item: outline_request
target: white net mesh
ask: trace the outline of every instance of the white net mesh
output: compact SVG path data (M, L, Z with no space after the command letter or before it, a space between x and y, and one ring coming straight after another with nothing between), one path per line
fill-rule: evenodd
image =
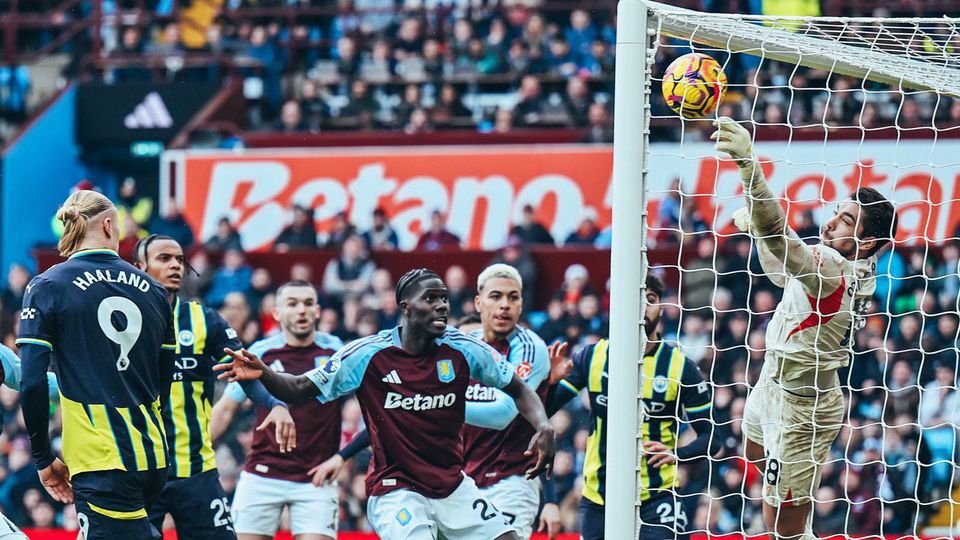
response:
M821 477L809 491L813 497L812 530L818 535L952 536L960 532L960 493L957 434L960 423L960 393L957 386L960 237L960 21L953 19L770 19L701 14L657 6L650 11L652 57L648 194L651 201L647 243L652 270L663 275L669 285L663 317L663 338L677 343L713 386L712 431L722 449L714 458L680 460L678 493L690 533L761 533L768 529L761 515L764 474L795 487L805 481L801 456L827 449L815 465ZM826 393L813 396L809 410L765 402L764 441L773 433L783 435L779 469L761 471L745 463L743 418L747 396L757 388L769 343L767 331L778 308L785 310L784 289L759 261L754 240L731 225L732 212L746 205L735 163L719 160L708 136L717 115L741 120L755 135L755 150L770 186L786 213L788 225L810 245L818 244L820 231L846 199L860 187L874 187L894 203L900 219L894 250L884 249L877 262L877 286L871 305L842 304L854 333L846 346L849 365L838 371L844 400L839 436L820 423L829 400ZM660 96L661 73L674 58L689 52L706 53L721 62L730 82L725 100L712 118L688 120L671 111ZM822 342L819 328L834 315L822 299L812 311L811 343ZM650 487L646 455L638 465L640 490ZM682 421L677 448L696 437L688 423ZM653 506L639 511L644 525L660 523ZM795 436L810 421L820 430L808 439ZM668 516L662 523L673 528L678 521Z

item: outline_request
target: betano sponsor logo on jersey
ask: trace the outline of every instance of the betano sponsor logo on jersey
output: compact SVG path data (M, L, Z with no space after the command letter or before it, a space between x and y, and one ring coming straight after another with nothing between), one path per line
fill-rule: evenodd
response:
M467 401L482 402L491 402L496 400L496 391L495 389L479 383L475 383L467 387L465 398Z
M412 396L405 396L401 394L393 392L386 393L385 409L401 409L411 411L424 411L449 407L453 406L456 401L456 394L452 393L436 395L428 395L416 394Z

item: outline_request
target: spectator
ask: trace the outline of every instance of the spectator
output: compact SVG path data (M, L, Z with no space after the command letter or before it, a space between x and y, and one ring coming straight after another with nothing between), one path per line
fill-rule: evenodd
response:
M540 244L555 245L554 239L548 230L537 220L534 207L528 204L523 206L521 221L511 229L510 234L520 238L525 245L535 245Z
M566 29L564 33L566 40L569 44L571 52L578 63L583 65L585 59L591 54L591 46L598 36L597 30L592 24L589 13L583 9L575 9L571 12L570 19L570 26Z
M412 112L408 121L403 130L405 134L418 134L427 133L433 131L433 127L430 122L430 119L427 112L422 108L417 108Z
M609 47L605 41L601 39L594 39L591 44L589 56L582 61L582 70L594 77L605 77L614 75L615 63L613 56L609 51Z
M306 207L301 205L295 204L293 207L293 219L291 223L283 229L277 238L274 245L274 250L280 252L285 252L294 249L311 249L317 247L317 234L312 209Z
M572 264L565 269L564 279L559 290L554 293L554 298L560 299L563 303L565 311L572 316L577 315L577 309L580 298L585 295L596 294L589 282L589 273L586 267L581 264Z
M351 235L344 242L339 256L328 263L324 272L323 281L323 289L324 293L342 303L347 300L358 299L370 286L372 276L375 269L374 263L370 260L366 251L364 242L359 236Z
M814 529L818 534L825 535L843 534L847 532L846 522L847 514L847 505L837 494L833 487L827 486L822 486L817 490L813 521Z
M328 234L324 246L327 249L339 249L346 239L356 234L356 228L350 223L346 212L339 212L333 219L330 232Z
M556 75L563 77L571 77L578 71L577 56L571 51L570 44L561 36L554 36L550 42L549 53L550 73Z
M357 53L355 40L350 37L342 37L337 40L336 53L336 58L337 72L349 82L359 74L360 59Z
M540 80L531 74L522 78L518 92L518 101L514 109L514 116L519 126L523 127L534 126L541 123L544 112L545 103L542 96L542 92Z
M244 255L240 250L229 249L224 253L222 266L214 273L210 288L205 297L207 303L216 309L222 306L228 294L234 292L245 293L249 290L252 274L252 270L245 263Z
M390 251L398 249L398 237L395 231L390 224L384 209L378 207L373 211L372 225L370 229L363 233L362 237L366 244L368 250L377 251Z
M432 79L438 79L444 75L447 63L441 52L441 48L439 42L435 39L428 39L424 41L422 52L423 68L425 74Z
M576 247L592 246L599 233L596 223L595 213L592 209L587 212L587 216L582 219L576 230L569 234L564 244L565 246Z
M0 295L0 304L4 318L10 318L20 311L27 286L31 278L30 273L23 265L14 263L10 266L7 273L6 285Z
M239 234L233 227L228 217L222 217L218 222L216 230L213 236L205 242L204 247L208 250L219 252L223 252L229 250L242 250L241 241Z
M274 130L282 133L299 133L308 132L310 128L306 121L303 120L302 113L301 104L295 100L288 100L282 106L280 118L275 126Z
M253 312L261 312L261 305L266 297L273 294L275 290L269 271L265 268L260 267L254 270L251 277L250 286L247 294L248 302Z
M445 217L443 213L436 209L431 215L430 229L421 236L417 244L416 249L422 251L432 251L453 250L460 249L460 238L456 235L448 231L445 226Z
M586 83L581 77L571 77L567 81L564 104L572 127L586 127L589 123L589 109L592 104L590 93Z
M182 246L184 250L188 250L195 242L194 234L190 226L180 213L175 200L172 199L167 202L165 209L161 215L156 216L149 221L147 228L150 233L169 236L175 240Z
M140 227L145 226L153 215L154 207L154 203L152 198L138 194L137 183L135 179L131 177L127 177L121 185L119 195L119 201L117 205L118 221L121 225L119 232L122 238L126 233L123 227L127 220L127 216L130 216L135 223Z
M432 123L437 126L459 126L471 120L472 114L468 108L464 105L455 87L450 84L444 84L441 88L439 101L432 110L431 115Z
M246 324L250 320L251 312L250 307L247 302L245 293L235 291L227 294L224 299L222 304L219 308L219 313L225 320L231 328L238 332L238 334L242 333ZM250 340L242 340L245 344L249 344Z
M301 123L307 128L301 131L319 132L324 122L329 118L330 114L329 108L324 100L320 97L319 88L317 82L311 79L305 79L301 84L300 99L300 114L302 119Z
M514 127L514 112L508 109L502 108L498 108L495 113L495 117L493 131L500 134L508 133L512 131Z
M367 129L372 128L375 114L379 111L380 107L378 103L369 93L369 86L367 82L360 79L356 79L351 84L351 89L347 105L339 110L339 118L347 120L353 125L362 128Z
M460 318L475 311L473 304L475 293L469 285L466 272L461 266L454 265L448 268L444 276L444 282L447 286L448 290L448 295L451 317L456 318Z
M525 308L524 313L532 311L536 308L537 291L536 287L538 272L536 263L532 256L526 251L522 239L516 235L509 235L504 247L497 256L492 259L489 264L504 263L516 268L524 284L522 292Z
M613 126L607 109L602 103L593 103L589 105L588 114L588 127L583 142L590 143L600 143L607 144L613 142Z
M404 87L403 97L400 105L396 108L397 125L404 126L410 121L410 117L415 110L422 108L422 99L420 86L416 84L409 84Z
M921 396L918 418L920 425L927 429L934 429L942 427L950 428L960 424L960 393L957 388L956 371L956 364L941 361L936 364L934 380L924 386Z

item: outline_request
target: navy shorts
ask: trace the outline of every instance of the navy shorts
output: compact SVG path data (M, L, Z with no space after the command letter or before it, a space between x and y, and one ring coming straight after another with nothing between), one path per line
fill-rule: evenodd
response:
M686 539L687 518L678 498L673 495L665 493L644 501L640 508L641 527L640 532L640 540L651 540ZM604 540L604 506L596 504L586 499L581 499L580 510L580 527L582 540Z
M78 522L82 537L86 540L106 540L127 539L160 540L161 532L150 523L146 509L154 503L162 491L167 477L166 468L146 471L132 472L117 470L85 472L77 474L71 478L76 506Z
M580 532L582 540L604 540L604 506L596 504L584 498L581 498L580 509Z
M167 512L171 515L176 526L177 538L181 540L234 540L236 536L230 514L228 501L220 483L218 471L214 469L188 478L170 478L158 500L149 509L149 519L158 530L162 529L164 519Z
M640 536L642 540L670 540L677 539L682 540L689 537L686 533L688 526L688 520L680 498L673 493L665 492L653 496L649 499L641 503L640 509L641 529Z

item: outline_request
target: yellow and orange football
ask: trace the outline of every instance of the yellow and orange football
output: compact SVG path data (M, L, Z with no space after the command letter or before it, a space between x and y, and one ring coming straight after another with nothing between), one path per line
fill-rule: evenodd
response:
M689 53L676 59L668 66L663 75L662 86L662 94L670 108L685 118L703 118L714 113L721 101L727 85L727 78L719 62L709 55L698 53Z

